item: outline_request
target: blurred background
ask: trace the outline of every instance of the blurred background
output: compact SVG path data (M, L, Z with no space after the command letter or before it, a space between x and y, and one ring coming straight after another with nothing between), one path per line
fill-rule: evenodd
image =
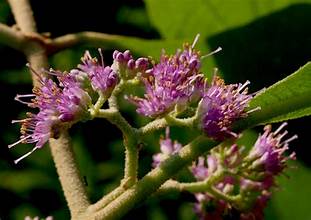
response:
M204 55L220 46L224 49L214 56L204 60L203 70L207 76L211 76L214 67L218 67L222 75L228 83L243 82L249 79L252 83L250 87L252 92L272 84L292 73L311 59L311 0L145 0L83 1L79 2L55 0L31 0L39 32L50 32L53 38L69 33L84 31L92 31L136 37L140 39L131 38L127 41L117 42L117 48L103 48L106 63L110 65L113 49L130 49L136 57L150 55L157 59L163 47L169 52L173 52L185 41L192 42L197 33L202 34L197 46ZM0 220L23 219L26 215L43 217L51 215L56 219L69 219L69 214L48 146L36 152L15 166L12 161L31 149L31 145L19 145L9 151L6 146L19 138L19 125L11 125L10 120L25 117L26 107L14 101L15 94L29 94L32 88L30 75L25 66L26 61L22 54L0 44L0 92L2 107L0 117L0 197L2 201L0 208ZM118 185L123 173L124 160L121 133L114 127L104 120L97 120L75 125L70 131L73 137L74 149L92 201L95 201ZM310 131L311 117L289 121L288 132L298 134L299 139L291 143L291 150L296 150L298 159L279 179L280 186L276 190L266 210L266 219L290 220L294 219L311 220L311 164ZM124 219L146 219L155 220L178 219L187 220L196 218L192 210L193 196L186 193L151 197L143 204L131 211ZM95 55L97 49L84 46L79 46L58 53L50 57L50 66L56 69L65 70L76 67L85 49L89 49ZM159 151L159 137L164 131L147 138L140 154L140 177L151 169L152 154ZM137 126L147 123L147 119L136 115L134 107L121 100L122 110L127 118ZM0 0L0 22L13 25L14 20L6 1ZM262 127L246 131L240 143L248 146L252 145ZM172 128L172 137L184 144L188 142L192 135L185 131ZM182 178L188 178L186 173Z

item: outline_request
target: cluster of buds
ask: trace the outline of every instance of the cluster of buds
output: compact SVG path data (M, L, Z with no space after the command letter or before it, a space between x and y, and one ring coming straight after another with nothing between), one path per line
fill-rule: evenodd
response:
M200 157L189 168L196 180L204 184L205 191L198 193L194 193L196 200L194 206L194 210L198 217L203 220L212 219L225 219L226 217L244 220L260 220L264 218L264 209L271 196L273 188L276 184L275 178L287 167L286 162L291 159L295 159L295 152L286 157L285 152L288 148L288 143L297 138L297 134L285 140L282 140L288 131L281 132L286 125L284 122L276 131L271 132L271 125L267 125L264 129L264 133L258 136L257 140L251 150L241 147L236 144L228 145L221 145L211 150L210 154L205 157ZM178 153L182 147L180 143L170 138L169 127L166 130L165 138L160 138L160 153L153 155L153 166L157 167L165 160L171 156Z
M295 135L286 140L282 141L282 138L287 134L287 130L280 134L280 132L287 123L283 123L275 132L271 132L271 125L266 125L264 134L259 136L252 149L248 152L246 149L235 144L231 146L220 146L212 150L210 154L206 158L202 157L190 168L197 181L210 181L210 191L195 194L197 201L195 205L195 211L201 219L222 219L226 216L235 215L237 219L263 219L263 210L271 194L272 187L275 186L275 177L283 171L286 166L287 160L296 158L294 153L287 157L284 153L288 148L288 143L298 137Z
M166 129L165 138L160 137L160 148L161 152L154 155L153 158L153 167L155 167L159 166L161 162L165 160L171 156L179 152L179 151L182 147L182 146L179 142L175 141L172 141L170 137L170 129L168 126Z
M148 59L143 57L139 58L136 60L134 60L129 49L124 52L120 52L116 50L115 50L113 54L114 64L113 62L112 68L115 69L119 70L118 72L123 75L121 77L125 79L130 79L135 77L139 74L138 73L142 74L143 73L148 69L149 63Z

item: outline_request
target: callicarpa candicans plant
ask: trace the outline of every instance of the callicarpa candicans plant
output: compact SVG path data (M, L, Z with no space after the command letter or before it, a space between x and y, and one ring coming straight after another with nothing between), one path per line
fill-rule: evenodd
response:
M28 152L15 159L14 163L19 165L35 156L37 151L49 144L59 178L72 219L120 219L135 207L150 197L161 193L182 192L190 193L193 199L193 211L199 219L228 219L257 220L264 219L264 210L275 189L279 186L277 179L289 167L288 160L295 160L295 153L289 149L290 142L297 139L297 135L290 135L285 129L288 120L309 115L310 102L300 102L304 99L310 100L310 87L306 88L301 84L310 82L311 65L307 64L296 72L268 88L254 93L249 93L250 81L227 84L215 68L212 78L207 78L202 66L204 61L222 49L219 48L209 54L198 50L199 33L191 43L185 43L172 54L166 52L164 47L159 58L145 57L135 57L130 50L116 50L110 55L112 62L106 62L100 48L97 55L86 51L73 69L61 70L49 68L46 56L79 43L97 42L96 47L111 47L111 38L99 33L85 32L79 35L74 34L53 39L37 33L34 20L27 0L9 0L19 29L0 24L0 41L23 52L28 60L28 69L32 76L34 84L32 92L16 95L15 100L29 107L29 111L24 118L11 121L20 124L20 138L7 146L13 150L21 143L31 144L33 148ZM71 127L100 118L107 120L122 132L123 144L125 151L124 176L119 186L95 202L91 203L83 180L76 162L68 131ZM148 135L156 136L157 140L158 152L150 156L152 170L140 179L138 174L139 162L139 151L146 146L142 144ZM140 127L135 127L128 120L120 106L122 101L135 108L137 116L144 118L147 123ZM264 125L263 131L258 134L251 147L240 143L246 130L258 125ZM193 134L187 143L171 137L175 128L184 130ZM182 172L187 172L191 177L189 181L181 181L179 177ZM270 125L276 122L284 122L278 126ZM286 87L292 88L291 92L284 92ZM291 108L287 107L286 101L292 103ZM116 36L120 41L125 40L120 36ZM32 219L28 216L24 219Z
M223 79L216 75L209 81L200 70L202 57L195 47L199 34L192 45L185 43L183 49L178 49L174 55L168 55L163 52L158 62L144 58L134 59L129 50L124 52L114 51L113 56L113 64L110 66L104 63L102 54L99 49L100 60L94 57L87 51L81 59L82 63L77 65L77 68L64 72L53 70L45 71L47 76L42 76L29 66L30 70L38 77L40 84L33 89L33 94L17 95L16 100L32 108L37 109L37 113L27 113L27 118L13 121L21 124L21 139L10 145L10 148L20 143L32 143L36 146L28 153L14 161L17 163L45 144L51 138L57 139L62 131L68 129L74 124L80 121L92 120L96 118L106 118L122 129L133 146L128 147L137 148L137 141L144 132L140 129L132 128L119 112L116 97L121 96L137 106L137 113L155 120L150 123L165 119L162 124L149 128L150 131L166 127L165 137L160 139L160 152L153 156L153 166L161 169L161 165L182 150L182 145L176 141L171 140L169 126L182 126L188 129L196 129L204 138L212 140L219 145L209 150L205 156L201 156L188 167L197 181L188 183L180 183L174 180L175 187L179 187L193 193L197 201L194 205L194 210L200 219L221 219L232 214L233 210L240 213L239 219L262 219L265 205L271 194L275 181L275 177L285 169L287 160L296 158L293 152L289 157L285 155L289 142L298 137L295 135L286 139L287 131L281 132L285 123L275 131L271 131L271 124L265 127L263 135L259 135L258 139L251 150L247 150L242 146L238 146L235 142L239 137L239 131L234 130L233 123L241 118L245 118L256 110L260 110L260 105L253 109L247 109L254 95L248 93L248 81L244 83L226 85ZM136 173L138 155L129 155L127 167L128 177L127 181L133 182L132 172ZM143 86L145 94L141 97L121 93L122 89L128 85L135 86ZM186 118L178 117L190 107L197 109ZM199 146L204 151L210 147L203 142ZM103 108L104 103L108 101L110 108ZM57 82L53 81L49 76L56 76Z

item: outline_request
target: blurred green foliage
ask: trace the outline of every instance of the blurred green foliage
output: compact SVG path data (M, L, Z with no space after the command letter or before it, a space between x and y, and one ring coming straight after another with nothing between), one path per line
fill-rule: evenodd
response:
M72 32L88 30L136 36L140 38L117 42L120 48L129 48L138 56L148 55L158 59L163 47L168 53L173 53L184 41L191 42L197 33L202 34L197 46L205 55L219 46L223 47L223 52L204 60L203 71L208 76L212 76L212 68L218 66L222 75L230 82L251 79L254 90L267 86L288 75L311 59L310 51L311 47L311 0L168 0L102 1L91 1L87 4L76 3L76 10L71 10L71 3L60 1L32 1L32 3L40 32L51 31L53 36ZM0 184L0 197L4 202L0 207L0 219L21 219L25 216L43 216L53 215L55 219L69 219L69 214L48 147L38 151L16 166L12 164L13 159L28 151L32 146L20 145L8 152L6 145L18 139L18 125L9 126L10 120L24 117L24 113L27 109L12 101L16 93L29 93L31 89L31 79L24 65L26 61L19 53L0 45L1 60L0 65L0 89L1 99L5 106L1 115ZM124 160L121 133L114 127L102 119L77 125L71 129L75 152L92 201L95 201L118 185L123 173ZM279 177L280 187L276 189L272 199L266 211L266 219L290 220L295 219L311 219L310 209L311 181L311 170L304 165L311 164L307 142L310 117L299 120L294 120L289 127L292 133L298 133L300 139L291 145L299 145L298 158L303 161L294 163L286 174L291 178ZM151 198L128 214L124 219L135 219L139 218L155 220L176 219L187 220L196 218L192 210L193 197L186 193ZM83 46L65 50L49 58L51 65L55 69L67 70L76 66L85 49L89 49L95 54L95 49ZM151 155L159 150L159 136L164 133L159 131L156 135L146 138L140 156L140 177L151 169ZM124 115L137 126L146 123L147 119L137 115L133 106L120 99ZM13 19L6 1L0 0L0 22L14 24ZM193 134L180 129L172 128L172 138L186 144ZM247 130L239 142L250 148L257 136L256 130ZM113 48L104 48L105 61L109 64Z

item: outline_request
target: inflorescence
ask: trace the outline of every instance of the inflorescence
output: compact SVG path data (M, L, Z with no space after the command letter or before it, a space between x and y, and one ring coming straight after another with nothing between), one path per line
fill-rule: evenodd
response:
M226 84L217 74L209 83L201 71L201 62L204 57L194 48L198 39L198 35L192 45L184 44L183 48L171 56L163 52L158 62L143 57L135 60L129 50L123 52L115 51L113 55L113 62L111 66L104 64L103 57L100 49L100 60L93 58L87 50L76 68L67 72L50 69L45 76L41 76L29 66L30 70L39 77L39 86L35 87L32 94L17 95L16 100L32 108L37 109L37 113L27 113L27 118L19 120L13 120L12 123L21 123L21 135L19 140L8 147L10 148L20 143L32 143L36 145L32 150L15 161L17 163L37 149L41 148L51 138L58 138L63 129L67 129L77 122L89 120L97 116L93 108L101 108L105 101L109 99L115 89L120 84L133 79L137 80L144 89L143 97L125 93L125 98L137 107L136 111L141 115L153 118L163 118L168 115L175 117L190 107L196 106L195 119L195 127L205 135L217 141L231 139L230 143L234 142L240 136L232 128L233 123L241 118L247 117L249 113L261 107L249 110L249 103L254 96L248 93L249 80L242 84ZM271 189L275 184L275 176L279 175L284 169L288 159L294 159L294 154L286 157L284 153L288 148L288 143L298 137L294 136L286 140L282 140L288 131L280 132L286 124L284 124L276 131L272 133L270 125L266 126L263 134L259 136L253 148L248 151L243 147L234 144L223 144L215 148L205 157L201 157L194 163L190 169L196 180L207 184L206 192L195 193L196 202L194 209L201 219L221 219L226 215L239 212L239 219L262 219L264 207L271 194ZM182 146L179 142L170 140L170 131L167 127L166 136L160 139L161 153L153 155L153 166L157 167L166 159L179 152ZM57 79L57 83L51 79Z

